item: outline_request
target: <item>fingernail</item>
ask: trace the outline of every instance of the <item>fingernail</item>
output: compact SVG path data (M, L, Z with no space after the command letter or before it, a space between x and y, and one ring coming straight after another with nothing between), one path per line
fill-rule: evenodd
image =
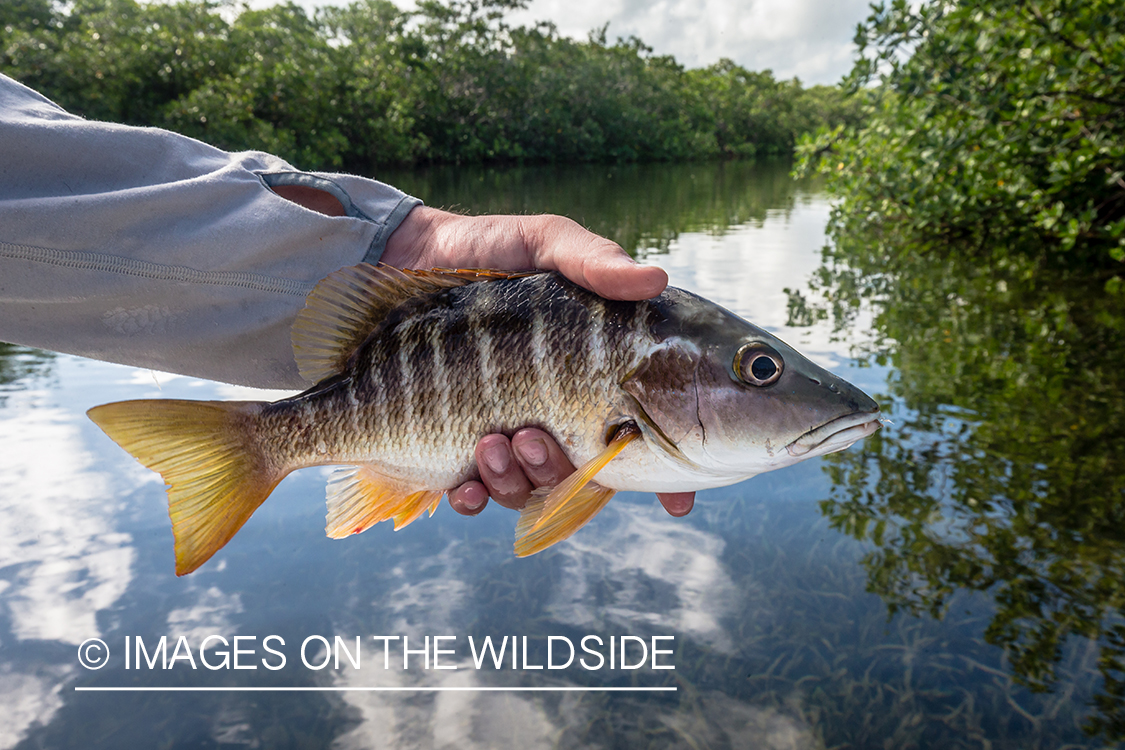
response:
M537 438L521 444L518 449L521 456L527 464L536 467L542 466L548 460L548 451L545 442L541 439Z
M483 458L485 463L490 470L496 474L503 474L509 469L510 463L509 452L505 446L501 445L495 445L485 449L483 453Z
M466 508L470 510L474 510L478 508L483 504L487 497L483 494L479 496L475 493L468 492L461 498L461 504Z

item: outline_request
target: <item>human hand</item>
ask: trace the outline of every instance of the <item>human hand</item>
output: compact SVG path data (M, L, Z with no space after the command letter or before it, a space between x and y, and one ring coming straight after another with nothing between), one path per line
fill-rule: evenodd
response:
M572 281L610 299L641 300L659 295L667 285L668 275L658 267L637 265L618 244L586 230L572 220L558 216L463 216L418 205L390 237L381 260L389 265L410 268L442 267L557 270ZM474 455L482 480L468 482L448 492L451 507L462 515L476 515L484 509L490 496L503 507L521 509L535 487L556 485L575 469L552 437L541 430L528 428L518 432L510 439L497 433L480 439ZM679 517L691 512L695 493L657 493L658 498L669 514Z
M639 300L655 297L667 286L668 276L664 270L654 266L642 266L633 261L620 246L608 239L589 232L571 219L550 215L528 216L465 216L418 205L389 238L381 260L389 265L406 268L452 267L457 268L491 268L507 270L557 270L572 281L608 299Z

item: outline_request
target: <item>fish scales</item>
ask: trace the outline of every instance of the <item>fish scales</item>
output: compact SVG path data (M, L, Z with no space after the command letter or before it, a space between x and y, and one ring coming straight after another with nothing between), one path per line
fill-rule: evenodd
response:
M357 369L347 383L308 398L298 397L300 434L309 438L295 441L283 460L376 463L399 478L437 482L462 481L473 474L473 463L464 459L481 435L496 432L509 433L525 425L537 425L556 434L567 447L594 447L604 428L596 419L614 408L613 391L648 341L644 334L648 303L610 302L560 283L555 276L540 276L454 288L387 321L359 353ZM292 415L284 415L278 434L293 429ZM286 402L278 402L277 412L288 412ZM352 430L340 431L341 421L354 426ZM440 343L441 357L430 350Z
M444 492L477 475L473 449L483 435L537 425L552 434L578 469L568 478L528 503L517 526L516 554L531 555L569 536L596 515L617 490L683 492L727 485L760 473L845 448L879 429L878 405L855 387L812 363L769 333L686 291L670 288L653 300L630 302L605 300L555 275L476 271L409 272L366 264L336 272L317 285L293 328L294 352L302 373L319 384L302 394L273 403L160 400L123 402L95 407L88 413L112 438L165 478L176 545L176 574L190 573L224 546L288 472L312 465L341 465L328 484L328 534L339 538L393 518L396 529L435 509Z
M452 288L386 322L360 350L352 377L323 392L276 403L275 437L294 430L294 415L303 439L292 441L281 461L372 464L398 479L439 490L474 477L473 448L481 436L495 432L510 434L524 426L539 426L557 436L563 446L582 456L605 442L602 418L619 406L616 388L649 342L638 323L646 317L636 312L647 303L610 302L560 283L554 275L537 276Z

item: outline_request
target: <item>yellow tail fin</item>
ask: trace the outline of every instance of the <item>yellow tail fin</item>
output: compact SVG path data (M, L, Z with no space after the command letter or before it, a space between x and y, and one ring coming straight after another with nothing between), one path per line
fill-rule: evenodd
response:
M106 404L92 408L86 413L107 435L149 468L161 474L168 486L169 509L175 541L176 575L184 575L195 570L225 545L289 471L273 468L249 435L247 428L262 405L255 402L214 402L171 400L136 400Z

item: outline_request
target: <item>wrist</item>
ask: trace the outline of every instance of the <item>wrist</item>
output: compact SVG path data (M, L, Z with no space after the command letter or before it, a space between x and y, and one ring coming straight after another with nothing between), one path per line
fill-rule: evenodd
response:
M414 208L388 238L381 262L390 265L403 268L432 265L434 261L432 248L436 227L457 216L441 210L419 205Z

